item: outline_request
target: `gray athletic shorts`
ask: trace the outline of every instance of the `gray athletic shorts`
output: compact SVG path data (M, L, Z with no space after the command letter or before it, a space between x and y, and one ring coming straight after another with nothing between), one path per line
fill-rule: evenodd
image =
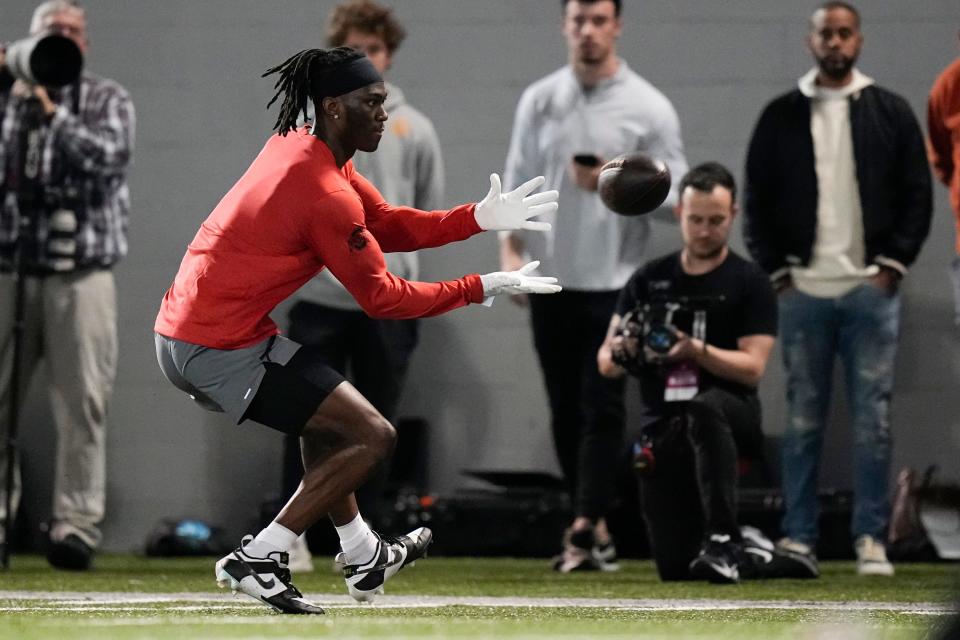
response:
M169 381L207 410L226 413L238 423L249 418L288 433L299 433L314 410L343 380L343 376L324 364L313 352L282 336L273 336L252 346L239 349L216 349L154 334L160 368ZM265 385L270 391L263 393L253 411L251 404Z
M327 364L322 349L302 346L278 335L244 349L222 350L189 343L155 334L157 356L161 369L169 380L208 410L228 413L237 423L249 419L291 435L300 435L321 404L344 380L343 376Z
M238 423L244 419L247 409L257 392L266 372L266 362L285 366L302 346L278 334L252 346L238 349L224 350L202 346L155 334L155 343L158 361L161 369L168 380L207 410L226 413Z

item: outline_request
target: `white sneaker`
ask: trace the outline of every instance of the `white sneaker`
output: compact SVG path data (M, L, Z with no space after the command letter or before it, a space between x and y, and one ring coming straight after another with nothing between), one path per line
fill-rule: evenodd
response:
M594 555L591 549L586 549L567 544L559 555L553 558L552 563L553 569L559 572L564 573L592 571L598 571L602 570L600 562Z
M315 571L311 553L309 549L305 538L305 534L301 534L296 540L294 544L288 551L289 558L288 567L292 573L307 573Z
M219 587L224 588L229 586L234 593L239 591L270 606L280 613L301 614L324 614L322 608L303 599L302 595L292 583L289 569L287 568L288 554L284 552L273 552L264 557L251 556L244 548L253 541L253 536L247 535L242 539L240 547L218 561L215 566L215 576Z
M594 542L591 551L592 554L603 571L618 571L620 568L618 561L617 551L609 530L605 519L600 518L594 526Z
M616 548L612 540L603 544L597 543L592 547L591 552L594 558L599 565L602 571L611 572L620 570Z
M865 576L894 576L894 568L887 558L884 545L871 536L867 535L862 535L855 540L855 547L857 558L857 574Z
M809 556L813 555L813 550L811 546L807 544L788 537L783 537L776 542L776 547L784 550L803 555Z
M590 571L601 571L601 564L594 552L596 544L593 527L574 531L571 526L564 531L561 554L552 559L553 569L562 573Z
M418 559L426 555L427 548L432 541L432 532L429 528L421 527L403 536L395 537L380 537L377 551L369 561L361 564L348 564L344 566L343 571L349 594L358 602L373 602L376 595L384 593L384 583L406 565L411 565Z

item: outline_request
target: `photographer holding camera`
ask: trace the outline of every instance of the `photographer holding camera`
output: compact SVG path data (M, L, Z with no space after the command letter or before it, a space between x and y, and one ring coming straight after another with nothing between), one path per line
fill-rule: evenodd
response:
M71 0L51 0L39 5L32 16L30 40L19 41L0 53L0 391L0 422L6 433L15 435L16 405L10 410L14 380L21 398L41 357L48 365L52 411L58 433L48 561L57 568L87 570L101 537L99 526L105 511L105 419L117 364L117 308L112 266L126 254L129 201L126 177L133 149L134 109L127 91L114 81L79 72L80 55L88 48L85 10ZM40 72L60 71L71 65L57 57L68 46L77 62L74 77L61 83L47 80ZM49 35L55 46L43 51L41 42ZM5 522L6 499L0 501L0 522ZM1 454L0 469L6 468L7 454Z
M761 411L756 389L775 341L778 316L775 295L764 272L729 249L727 242L737 210L735 178L718 163L704 163L690 170L679 183L680 200L674 211L682 231L683 250L647 263L635 272L622 291L597 360L601 374L612 379L628 373L638 376L643 404L641 441L635 448L635 466L641 473L641 498L661 579L705 579L714 582L734 582L753 573L753 565L745 556L736 516L736 488L739 457L760 458L762 448ZM683 495L692 503L685 509Z

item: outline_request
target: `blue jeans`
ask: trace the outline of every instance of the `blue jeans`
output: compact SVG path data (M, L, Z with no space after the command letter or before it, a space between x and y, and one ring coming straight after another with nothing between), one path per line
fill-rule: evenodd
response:
M786 511L782 525L786 536L811 545L816 543L818 517L817 476L831 393L833 364L836 355L840 356L854 431L854 508L850 532L855 536L867 534L882 540L889 516L889 479L892 443L890 424L890 402L899 329L900 294L891 295L870 284L864 284L838 298L816 298L792 289L780 296L779 317L783 357L787 375L787 423L783 441L782 474Z

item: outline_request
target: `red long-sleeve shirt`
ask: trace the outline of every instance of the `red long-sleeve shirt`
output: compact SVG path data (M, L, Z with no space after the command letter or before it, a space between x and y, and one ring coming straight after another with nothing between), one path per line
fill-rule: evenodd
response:
M437 315L484 298L478 274L451 281L432 283L406 281L387 272L382 252L407 251L459 241L481 231L474 218L474 204L463 205L447 211L428 212L387 204L379 192L348 163L341 169L337 167L332 153L324 142L302 129L284 136L272 135L254 162L208 217L188 247L173 284L165 294L154 328L157 333L184 341L220 349L240 348L254 344L279 331L267 314L325 266L330 269L370 316L385 318L411 318Z
M960 58L946 68L936 80L931 90L928 103L929 156L934 171L940 180L949 187L951 204L955 214L957 231L956 250L960 255Z

